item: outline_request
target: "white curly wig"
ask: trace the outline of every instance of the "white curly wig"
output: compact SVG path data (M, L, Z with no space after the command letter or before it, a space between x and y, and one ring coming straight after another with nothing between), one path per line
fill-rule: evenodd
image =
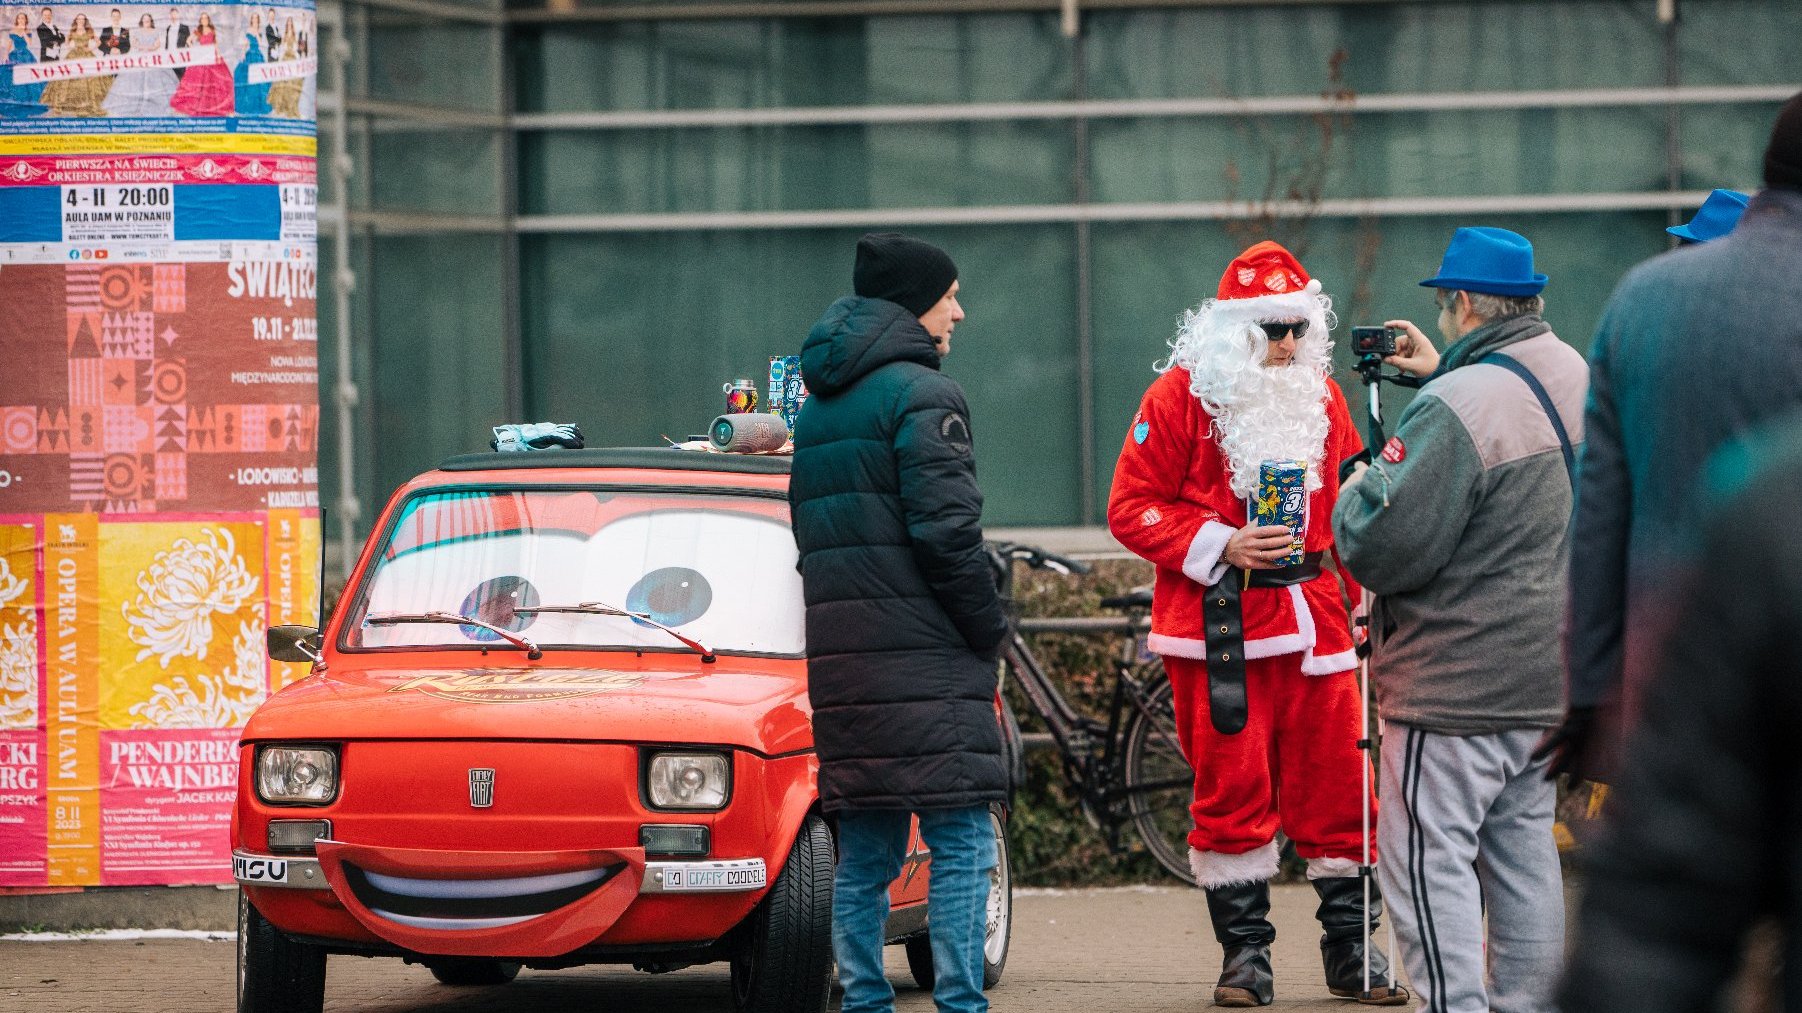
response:
M1268 460L1301 460L1307 463L1306 488L1319 489L1329 423L1325 405L1333 346L1328 333L1335 324L1331 298L1322 292L1319 280L1310 280L1302 290L1242 299L1209 299L1183 315L1169 358L1156 366L1160 373L1179 366L1190 373L1190 391L1214 418L1213 431L1229 463L1231 489L1245 499L1255 494L1261 462ZM1294 359L1285 366L1265 367L1266 338L1258 323L1308 320L1307 332L1297 343Z

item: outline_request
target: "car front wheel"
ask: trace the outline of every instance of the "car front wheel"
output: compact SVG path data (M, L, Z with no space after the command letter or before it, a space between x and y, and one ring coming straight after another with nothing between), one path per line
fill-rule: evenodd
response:
M990 818L996 841L997 863L990 873L990 886L987 899L984 947L983 986L985 990L999 984L1005 967L1011 936L1011 870L1008 858L1005 812L998 806L991 806ZM904 945L910 973L920 988L931 991L935 978L929 933L921 933L908 939Z
M322 1013L327 955L322 949L295 941L268 922L241 890L238 909L237 1013Z
M834 866L833 845L827 826L818 816L807 816L789 855L768 894L750 915L741 943L731 961L731 983L736 1013L819 1013L828 1007L833 966L831 927Z

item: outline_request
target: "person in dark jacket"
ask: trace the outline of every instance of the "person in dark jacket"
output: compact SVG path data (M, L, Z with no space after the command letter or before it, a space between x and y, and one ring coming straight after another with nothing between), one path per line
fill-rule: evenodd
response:
M845 1013L892 1010L894 993L883 974L882 949L890 883L901 871L913 814L932 857L929 900L935 1000L941 1012L978 1013L988 1008L982 993L986 900L997 853L988 807L1005 799L1007 781L995 704L997 651L1007 627L979 523L982 501L975 479L969 412L960 386L938 370L960 319L956 265L937 247L898 234L869 234L857 244L853 295L837 300L813 327L802 349L801 366L810 396L796 420L790 495L806 605L809 686L823 807L837 822L839 855L833 908L834 940Z
M1789 513L1802 498L1802 424L1793 417L1765 438L1748 438L1746 459L1757 462L1748 480L1740 468L1709 469L1714 478L1703 488L1724 484L1738 491L1707 496L1700 550L1707 567L1696 569L1674 599L1678 617L1646 694L1642 719L1632 733L1602 833L1585 855L1585 890L1577 920L1576 942L1560 994L1563 1013L1677 1013L1715 1009L1732 976L1750 926L1770 915L1782 926L1783 1010L1802 1010L1802 882L1802 842L1794 830L1802 818L1802 680L1796 679L1796 630L1802 630L1802 538Z
M1618 762L1620 744L1637 708L1640 685L1663 632L1682 620L1672 594L1686 568L1696 563L1692 540L1697 516L1694 492L1704 460L1758 425L1802 407L1802 219L1802 94L1796 95L1780 111L1764 160L1765 189L1753 197L1737 228L1720 239L1666 253L1636 267L1623 279L1604 310L1590 353L1591 386L1585 420L1571 555L1566 643L1567 714L1540 750L1554 756L1547 776L1563 773L1606 780Z

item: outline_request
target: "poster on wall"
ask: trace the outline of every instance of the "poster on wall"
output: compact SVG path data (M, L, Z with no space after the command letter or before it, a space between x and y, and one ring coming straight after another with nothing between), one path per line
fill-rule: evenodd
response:
M0 68L0 302L8 322L0 338L0 566L0 888L228 882L227 834L235 786L237 729L267 695L306 673L304 667L270 662L262 646L269 623L315 623L319 550L314 118L316 24L311 6L75 4L9 10Z
M117 135L160 133L244 133L312 135L316 111L315 18L311 7L222 4L199 5L61 3L11 10L0 80L0 113L10 133Z

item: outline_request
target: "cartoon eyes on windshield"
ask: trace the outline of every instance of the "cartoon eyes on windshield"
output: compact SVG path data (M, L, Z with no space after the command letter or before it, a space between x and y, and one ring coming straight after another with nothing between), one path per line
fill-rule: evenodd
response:
M651 571L640 578L629 590L625 607L628 611L649 615L651 619L666 626L677 627L694 621L707 612L713 601L711 585L699 571L683 567L667 567Z
M519 576L510 575L492 578L477 585L463 600L458 610L460 616L476 618L513 632L523 631L539 618L537 614L520 614L516 610L522 607L534 607L542 603L537 589L529 580ZM494 642L502 639L497 633L472 625L460 625L459 630L466 638L480 642Z

